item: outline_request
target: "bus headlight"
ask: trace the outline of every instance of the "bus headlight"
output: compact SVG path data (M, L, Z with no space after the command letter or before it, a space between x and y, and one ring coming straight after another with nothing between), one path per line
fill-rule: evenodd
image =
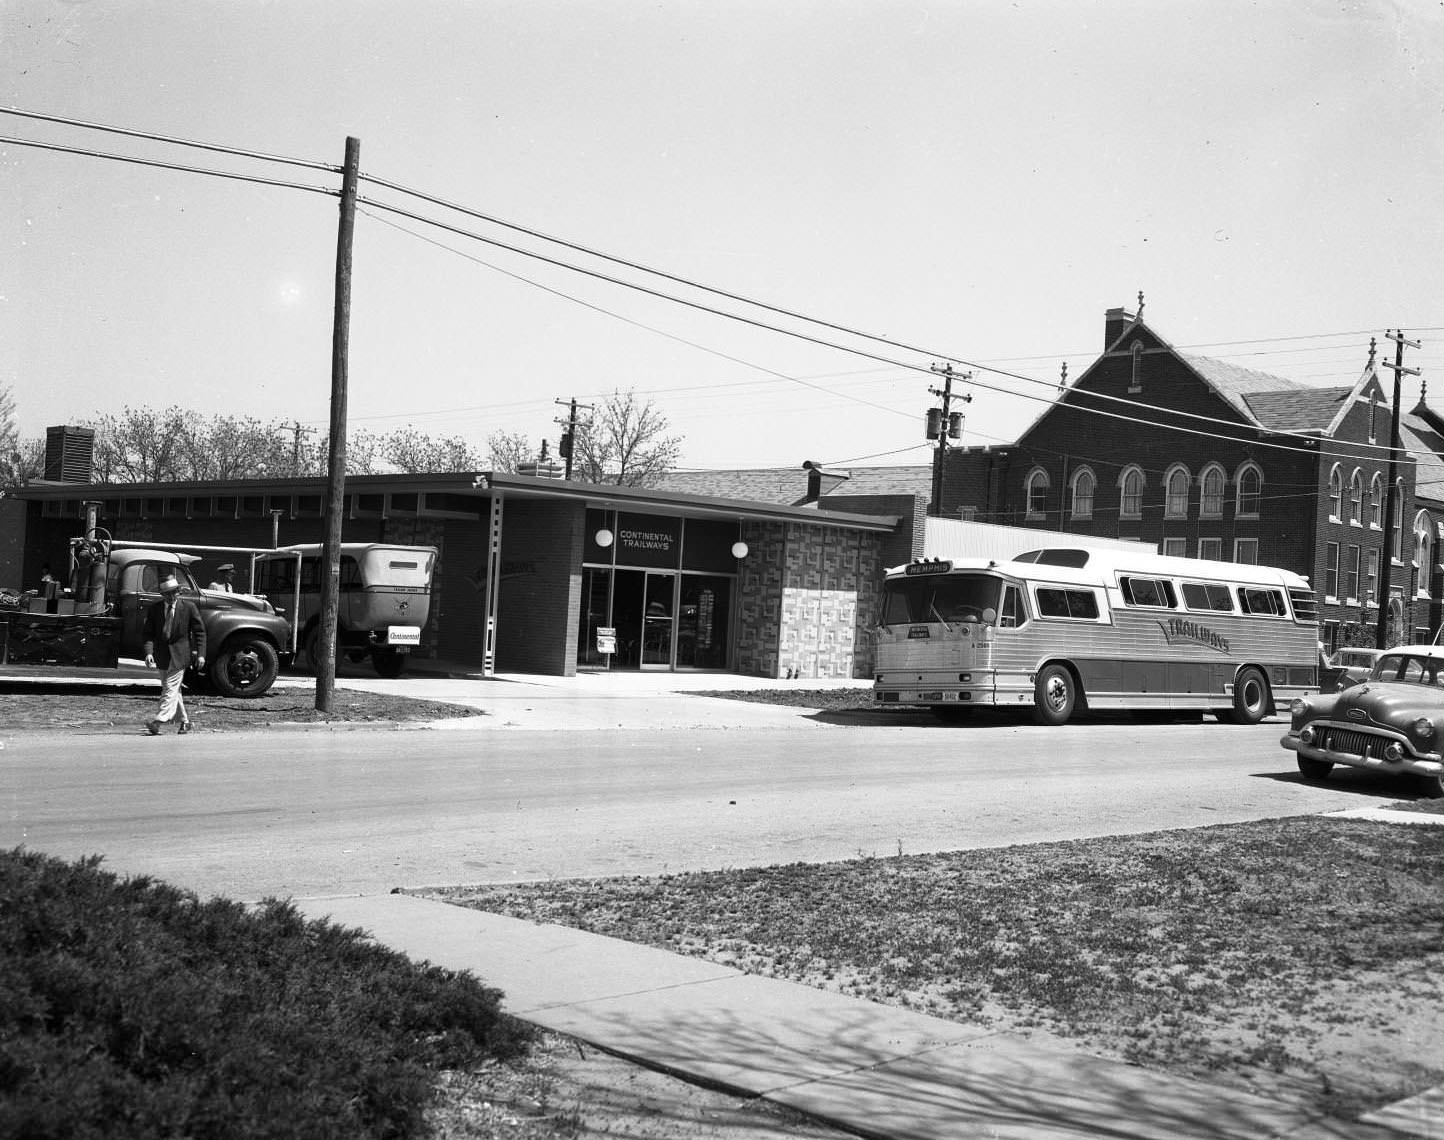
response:
M1436 731L1434 724L1430 718L1422 717L1412 723L1411 729L1415 736L1422 740L1426 740L1433 737Z

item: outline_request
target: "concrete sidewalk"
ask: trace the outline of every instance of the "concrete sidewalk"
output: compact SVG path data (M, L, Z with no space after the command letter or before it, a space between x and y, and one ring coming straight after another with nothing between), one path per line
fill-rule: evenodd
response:
M350 689L452 703L482 710L486 715L420 723L405 727L440 731L652 729L808 728L836 727L817 720L810 708L704 697L701 693L767 690L871 689L870 680L783 680L712 673L630 672L581 672L571 678L511 673L487 678L441 662L418 660L401 679L384 680L359 668L337 674L337 689ZM314 679L293 674L277 680L277 689L313 687Z
M797 1109L836 1126L887 1140L1080 1140L1094 1136L1151 1140L1373 1140L1444 1133L1314 1119L1290 1106L1076 1052L1041 1047L1024 1039L844 996L567 928L536 924L405 895L296 900L305 915L364 929L383 945L447 968L466 969L505 994L504 1007L517 1017L661 1070Z

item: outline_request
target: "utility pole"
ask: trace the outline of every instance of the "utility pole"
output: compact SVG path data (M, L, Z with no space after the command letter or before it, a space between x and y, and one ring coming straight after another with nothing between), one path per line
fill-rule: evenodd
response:
M1386 331L1386 338L1395 342L1396 352L1394 363L1383 362L1383 366L1394 370L1394 385L1385 515L1381 556L1381 577L1376 626L1376 649L1386 649L1388 614L1391 597L1391 577L1395 537L1398 490L1396 486L1398 458L1400 449L1401 377L1405 375L1420 376L1420 369L1403 367L1403 351L1405 346L1420 348L1421 342L1405 339L1401 329L1394 332Z
M574 397L567 401L559 399L553 400L556 404L569 407L569 412L566 419L555 418L554 422L564 427L565 431L561 439L558 450L565 462L564 479L570 480L572 476L577 424L577 415L579 410L590 411L595 410L589 405L579 405Z
M303 427L299 421L295 421L290 429L293 435L293 446L292 450L293 466L293 475L299 476L301 472L301 448L303 436L314 434L315 428Z
M942 365L933 364L930 370L944 377L943 388L929 388L930 393L942 399L941 409L935 407L928 410L926 424L927 439L938 441L935 455L929 515L940 518L944 464L949 439L961 439L962 413L950 410L953 399L952 384L955 377L963 381L972 380L973 373L955 373L950 362ZM960 402L969 403L972 399L971 393L956 397Z
M312 662L316 675L315 709L329 713L331 709L335 677L342 521L345 513L345 477L349 335L354 228L359 167L360 139L347 137L340 199L335 282L329 458L329 486L326 534L323 549L325 572L321 580L321 612L318 636L315 641L318 660Z

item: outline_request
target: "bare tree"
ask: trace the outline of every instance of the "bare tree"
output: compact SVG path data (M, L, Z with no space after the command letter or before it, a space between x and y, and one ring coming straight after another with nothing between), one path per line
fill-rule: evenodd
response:
M208 420L190 412L180 443L180 460L178 468L183 478L197 480L221 480L296 474L296 456L281 434L281 426L275 422L265 423L250 417L215 416Z
M384 458L400 472L411 473L452 472L474 470L484 466L483 458L462 437L449 437L433 438L408 426L385 436Z
M650 485L675 466L680 454L682 438L668 435L669 422L651 401L640 402L633 390L614 392L596 408L589 422L578 427L573 453L573 476L585 482L643 486Z
M520 433L512 433L497 431L487 437L489 470L508 474L517 472L521 464L536 461L538 454L538 449L530 444L526 436Z
M120 415L104 415L95 422L94 467L97 481L105 483L141 483L178 481L185 478L182 442L188 431L188 414L175 405L159 412L148 407L134 408L126 406Z
M23 439L19 437L14 398L10 386L0 387L0 489L12 489L24 486L44 474L45 445L42 439Z

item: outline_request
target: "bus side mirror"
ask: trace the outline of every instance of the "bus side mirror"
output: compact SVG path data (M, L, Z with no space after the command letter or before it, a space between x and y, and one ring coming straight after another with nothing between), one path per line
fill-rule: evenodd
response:
M997 611L991 607L987 607L982 614L982 619L985 624L991 625L997 620Z

